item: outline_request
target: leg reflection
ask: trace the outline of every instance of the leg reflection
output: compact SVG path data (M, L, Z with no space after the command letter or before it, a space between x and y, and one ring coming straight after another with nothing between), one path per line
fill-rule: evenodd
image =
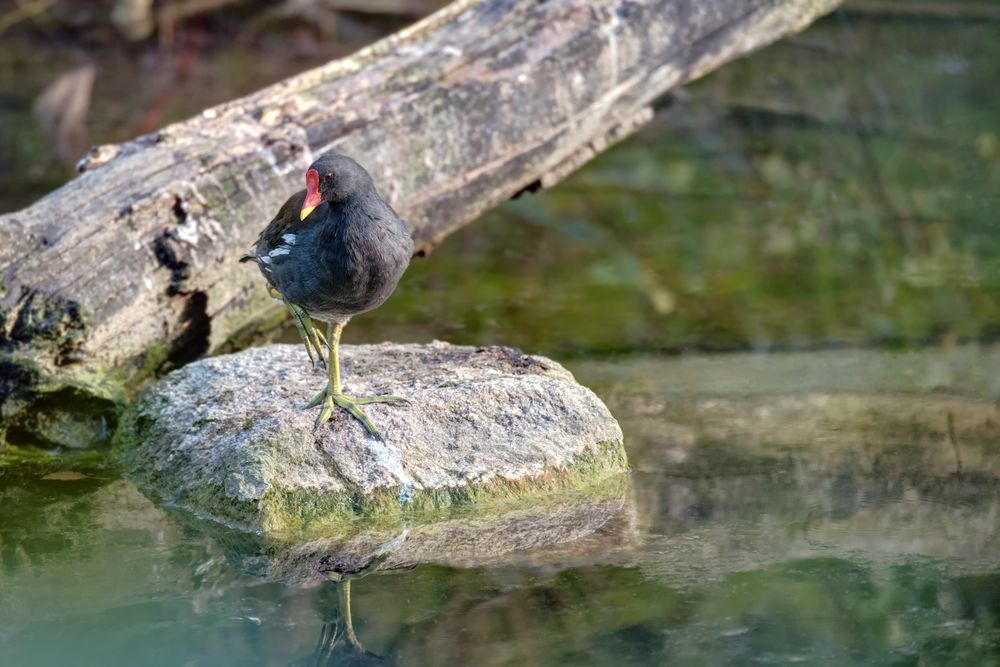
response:
M324 620L320 637L315 650L314 667L353 666L384 664L381 657L366 650L357 637L353 625L351 605L351 578L332 582L326 586L322 596L324 601L321 611ZM327 600L332 589L336 591L337 599L336 603Z

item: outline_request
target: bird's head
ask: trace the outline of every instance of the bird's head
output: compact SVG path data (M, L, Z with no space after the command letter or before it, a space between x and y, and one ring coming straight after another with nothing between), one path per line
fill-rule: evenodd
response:
M303 220L317 207L323 202L339 202L361 193L369 191L373 188L371 177L363 167L351 158L329 151L316 160L306 172L306 182L307 190L299 218Z

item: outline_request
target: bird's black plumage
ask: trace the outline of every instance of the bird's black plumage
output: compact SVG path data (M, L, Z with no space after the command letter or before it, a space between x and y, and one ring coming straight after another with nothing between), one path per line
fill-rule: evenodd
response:
M316 320L344 324L354 315L374 309L383 303L394 290L412 255L413 243L406 225L379 195L368 172L351 158L335 153L326 153L309 167L316 172L320 202L304 220L298 217L308 193L304 190L292 195L261 234L255 246L241 261L254 260L270 284L289 302L299 306Z
M322 356L324 347L329 349L328 384L306 407L322 406L316 421L317 428L326 423L338 407L360 421L369 433L378 436L378 431L361 406L372 404L407 404L404 398L390 395L348 396L342 392L339 358L339 341L344 324L353 316L380 306L394 290L412 255L413 242L405 224L379 195L369 174L353 159L334 153L326 153L314 162L306 172L307 189L291 196L241 261L255 261L268 282L272 296L280 296L295 321L307 353L314 361ZM324 340L310 318L327 322L327 335Z

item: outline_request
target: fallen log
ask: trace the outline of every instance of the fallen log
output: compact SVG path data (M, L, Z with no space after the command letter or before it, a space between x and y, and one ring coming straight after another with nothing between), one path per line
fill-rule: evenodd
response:
M234 262L290 192L301 187L303 169L321 152L334 148L362 161L412 229L419 253L425 253L450 233L514 194L548 187L650 118L652 102L659 94L803 27L837 5L835 0L460 0L430 17L357 53L124 144L95 147L80 164L80 176L25 210L0 217L0 414L10 439L37 438L62 444L106 433L108 407L129 397L144 379L218 349L253 323L279 315L255 272Z

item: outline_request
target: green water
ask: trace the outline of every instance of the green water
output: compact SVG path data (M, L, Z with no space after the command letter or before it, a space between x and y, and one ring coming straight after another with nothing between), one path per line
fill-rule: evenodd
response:
M485 561L463 555L469 543L423 557L400 571L377 571L350 581L350 624L345 583L301 576L313 553L267 551L209 523L151 502L117 472L104 451L65 452L13 449L0 453L0 665L753 665L1000 665L1000 284L1000 123L1000 45L997 22L832 17L795 38L717 72L665 104L656 123L549 193L515 201L454 236L433 256L417 261L388 305L351 323L345 341L396 340L510 344L555 356L603 398L622 425L633 470L627 496L588 534L540 549L501 553ZM337 546L310 546L318 558ZM385 548L406 542L406 527Z
M294 556L254 549L213 524L153 504L94 455L24 461L4 471L1 504L6 510L0 542L0 640L6 665L219 665L362 664L435 665L658 665L663 664L1000 665L1000 461L995 453L1000 434L1000 353L965 347L951 352L891 353L855 351L579 362L572 369L606 399L624 428L634 470L626 502L599 519L595 533L546 548L493 555L487 562L463 563L474 536L464 535L453 552L428 553L403 571L376 572L350 582L353 643L347 640L342 582L305 581ZM334 632L338 642L317 651L323 632ZM78 479L45 478L54 470L79 472ZM388 547L395 550L409 535L401 530Z

